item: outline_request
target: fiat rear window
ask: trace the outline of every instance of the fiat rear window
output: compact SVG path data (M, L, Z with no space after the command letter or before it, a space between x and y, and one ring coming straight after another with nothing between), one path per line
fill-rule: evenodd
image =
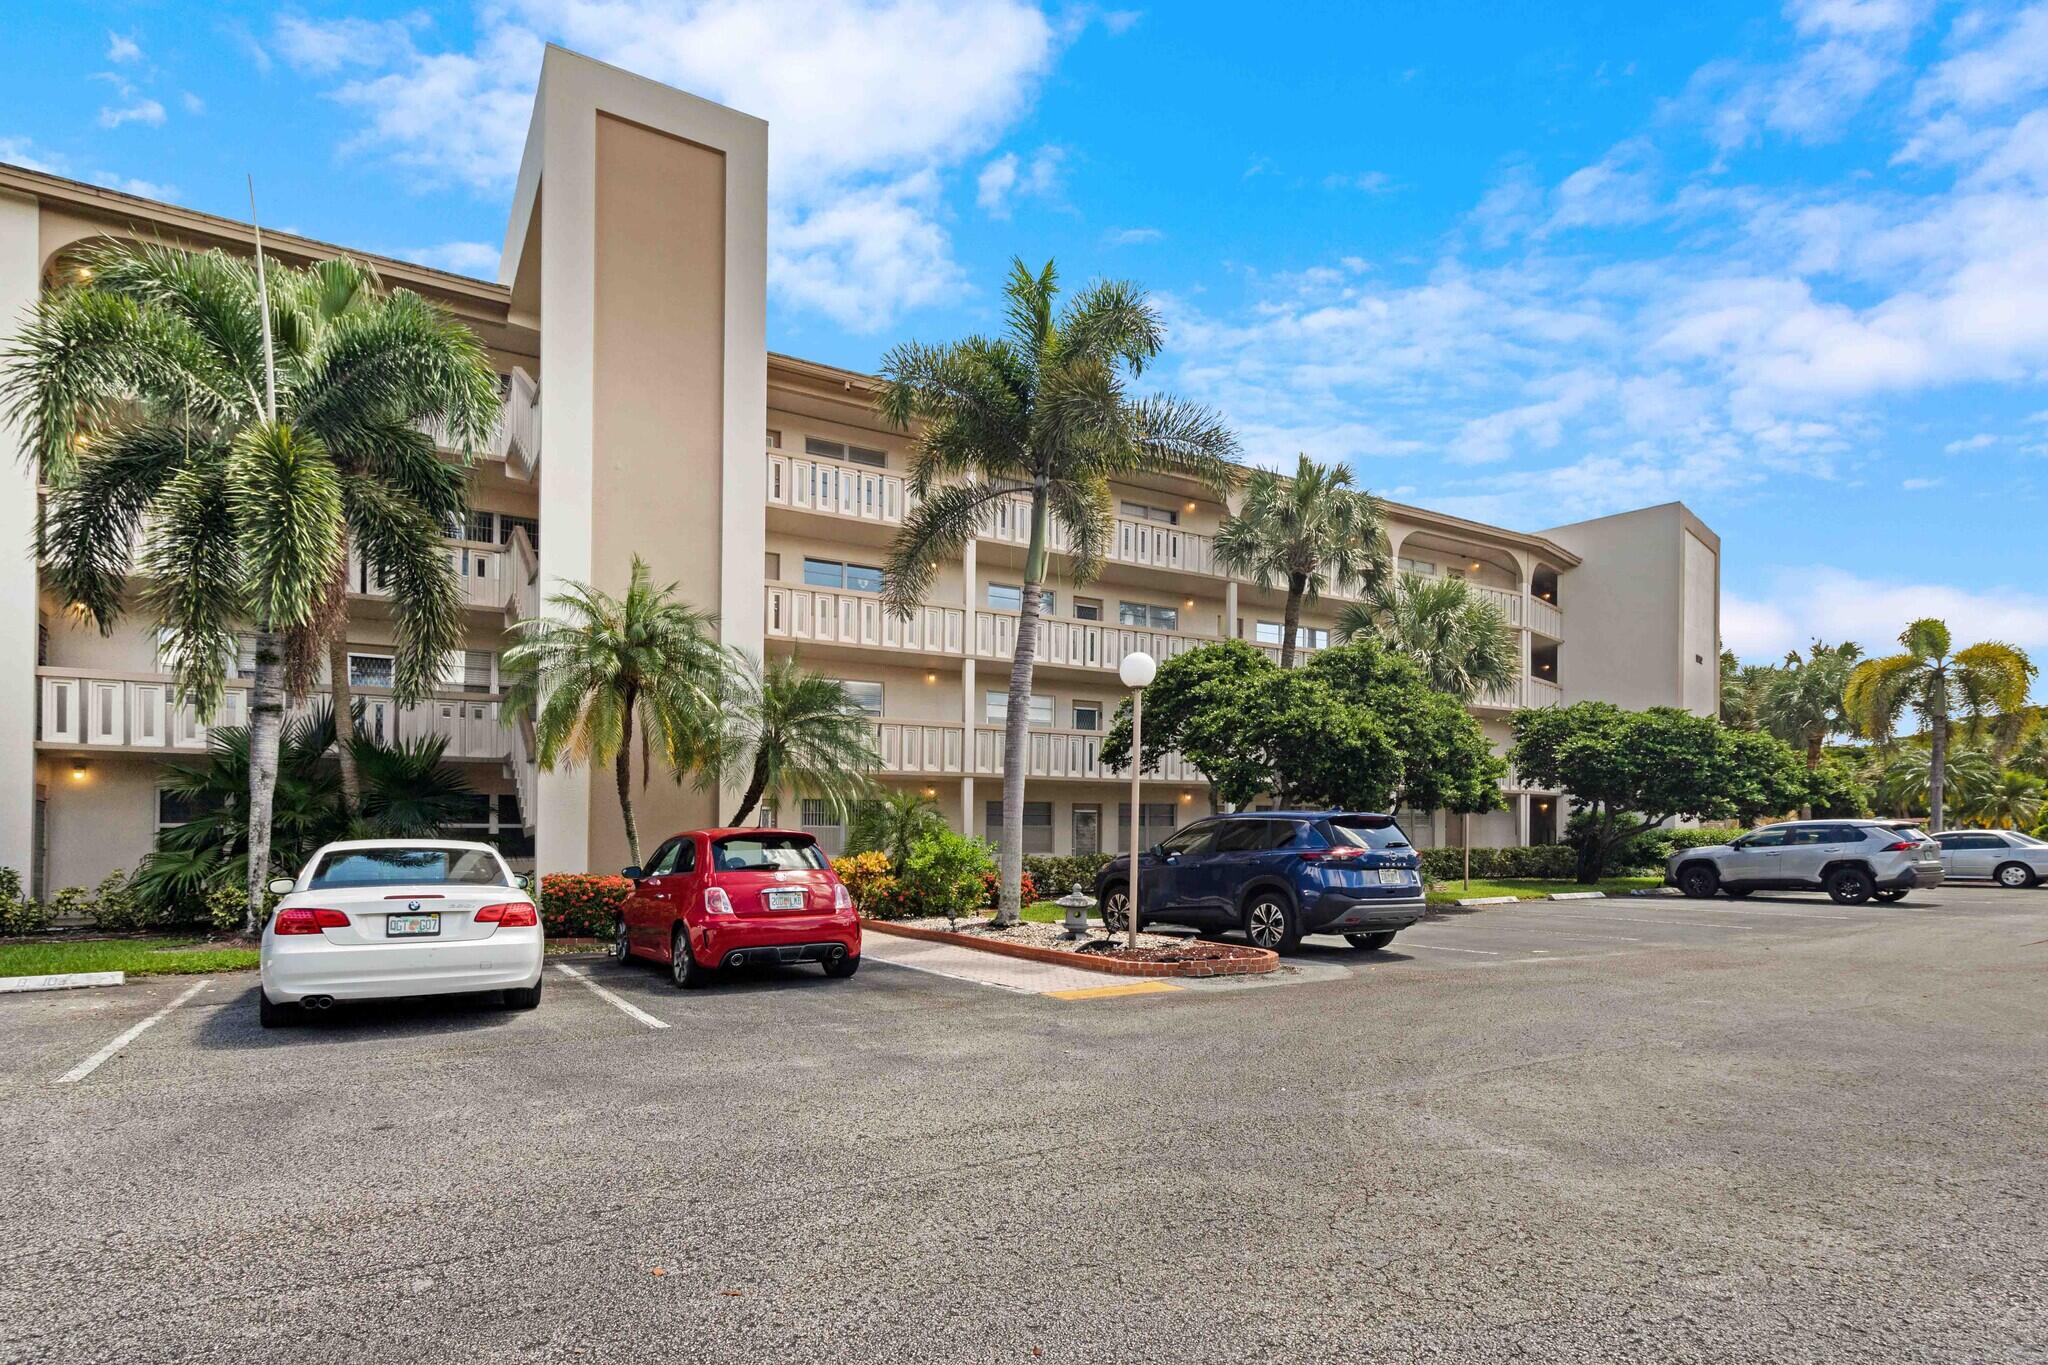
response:
M763 835L731 836L717 840L712 844L713 866L717 871L777 871L822 870L829 866L816 841L807 835Z

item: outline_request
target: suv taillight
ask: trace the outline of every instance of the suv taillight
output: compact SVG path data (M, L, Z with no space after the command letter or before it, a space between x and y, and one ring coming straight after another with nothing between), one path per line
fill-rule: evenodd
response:
M293 908L278 912L272 932L276 936L320 934L325 928L344 928L351 924L348 916L341 911L323 908Z
M490 904L478 910L474 917L475 922L496 924L502 927L532 927L538 924L536 909L531 903L523 902Z
M1347 861L1356 860L1367 856L1368 850L1353 845L1347 845L1326 849L1305 850L1298 855L1305 860L1326 861Z
M1916 850L1919 846L1916 841L1902 840L1884 846L1883 851L1889 852L1912 851Z
M729 896L725 890L716 886L711 886L704 891L704 908L706 913L731 916L735 913Z

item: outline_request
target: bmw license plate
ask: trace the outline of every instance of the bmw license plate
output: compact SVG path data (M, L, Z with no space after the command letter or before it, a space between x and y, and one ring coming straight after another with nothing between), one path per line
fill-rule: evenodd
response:
M1379 869L1379 882L1383 885L1407 885L1409 873L1404 869Z
M435 912L414 914L391 914L386 917L386 937L405 937L438 935L440 931L440 914Z
M767 908L771 910L785 911L803 909L806 903L807 895L805 891L797 889L771 890L764 893Z

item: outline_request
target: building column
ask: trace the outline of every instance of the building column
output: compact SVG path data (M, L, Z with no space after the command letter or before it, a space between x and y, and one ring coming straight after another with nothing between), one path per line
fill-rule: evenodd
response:
M1225 600L1222 636L1226 639L1237 638L1238 630L1239 592L1237 580L1231 579L1225 584Z
M0 866L18 871L25 894L37 886L34 841L36 792L34 730L37 707L38 576L33 553L37 474L35 464L22 459L27 435L0 421L0 656L16 662L0 672ZM12 345L15 327L28 317L40 293L40 217L38 201L0 194L0 346Z
M1530 841L1530 795L1523 793L1516 796L1514 805L1517 824L1517 846L1527 846Z
M960 783L960 794L963 829L958 832L967 837L973 837L976 826L974 815L975 798L975 779L971 776L962 776Z

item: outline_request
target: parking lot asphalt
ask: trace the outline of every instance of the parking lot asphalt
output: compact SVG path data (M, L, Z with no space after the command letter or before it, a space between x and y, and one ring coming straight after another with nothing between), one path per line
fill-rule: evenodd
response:
M854 980L769 969L682 994L654 970L583 959L552 967L541 1009L517 1014L467 1000L345 1009L295 1030L260 1031L248 973L0 1001L0 1361L770 1361L1251 1360L2032 1361L2048 1356L2048 893L1951 886L1890 906L1842 908L1815 896L1537 903L1431 918L1378 955L1315 939L1280 977L1102 999L1054 999L871 961Z

